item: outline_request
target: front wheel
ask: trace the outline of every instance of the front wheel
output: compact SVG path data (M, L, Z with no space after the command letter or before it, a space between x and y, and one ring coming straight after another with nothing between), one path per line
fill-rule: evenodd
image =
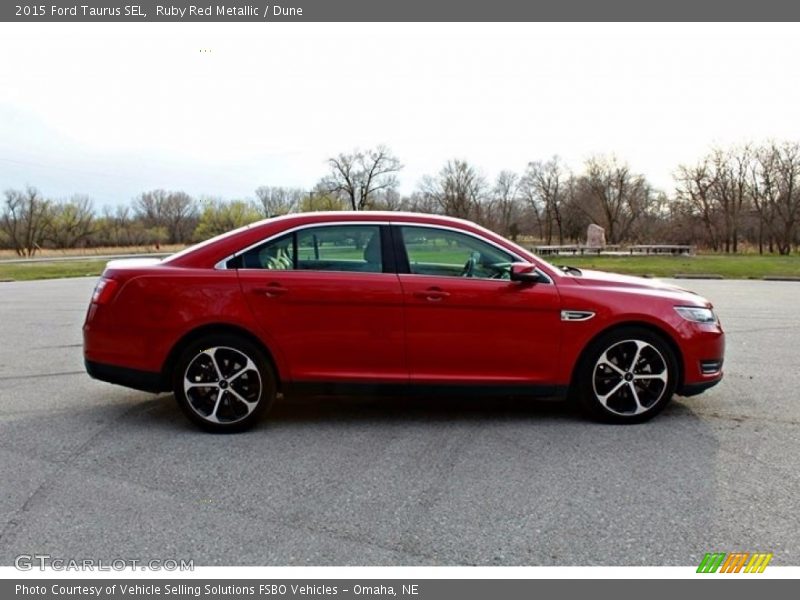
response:
M678 374L677 360L671 348L660 335L643 328L631 327L610 332L593 343L579 365L577 386L578 396L583 409L592 417L602 421L618 423L640 423L653 418L666 406L676 389Z
M180 407L189 419L204 429L215 432L235 432L250 428L273 403L276 393L276 379L272 368L262 350L248 340L237 336L224 334L207 336L191 344L182 352L175 369L173 383L174 394Z

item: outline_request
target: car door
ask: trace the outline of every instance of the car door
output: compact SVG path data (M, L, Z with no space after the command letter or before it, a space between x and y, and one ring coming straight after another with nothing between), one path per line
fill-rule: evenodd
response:
M389 227L373 224L316 224L269 240L237 256L236 264L243 293L267 340L278 348L288 368L291 379L296 382L406 382L408 377L404 348L402 293L391 255L384 241Z
M509 264L520 259L486 239L471 233L435 226L396 225L393 232L402 241L396 246L406 254L399 262L403 273L399 274L406 305L406 333L410 379L417 383L435 383L520 384L533 391L538 387L542 393L551 393L549 386L554 380L559 351L561 326L559 294L551 281L528 284L509 281Z

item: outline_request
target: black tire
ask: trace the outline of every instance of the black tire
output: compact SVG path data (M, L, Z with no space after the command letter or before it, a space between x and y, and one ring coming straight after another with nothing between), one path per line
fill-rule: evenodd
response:
M609 332L593 342L584 354L576 372L575 386L577 399L581 408L589 417L603 422L625 424L641 423L650 420L663 410L675 392L679 373L678 363L674 351L661 335L640 327L626 327ZM631 363L638 356L636 364Z
M182 352L176 363L173 375L173 390L179 407L191 421L206 431L221 433L230 433L243 431L252 427L274 402L276 394L276 376L269 360L258 346L243 337L230 334L211 334L191 343Z

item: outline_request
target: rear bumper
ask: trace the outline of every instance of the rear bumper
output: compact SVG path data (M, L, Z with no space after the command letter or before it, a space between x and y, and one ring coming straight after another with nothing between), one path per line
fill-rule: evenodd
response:
M156 393L166 391L169 386L166 386L161 373L155 372L144 371L86 360L85 361L85 367L88 374L93 378L102 381L123 386L134 389L143 391Z

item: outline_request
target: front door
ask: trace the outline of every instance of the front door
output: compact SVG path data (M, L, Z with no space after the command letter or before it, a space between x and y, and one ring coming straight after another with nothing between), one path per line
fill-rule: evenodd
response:
M471 234L433 226L396 226L395 235L400 235L408 258L408 273L399 274L405 299L408 363L411 381L418 383L468 383L492 385L520 385L547 393L554 380L559 351L561 326L559 296L554 283L523 284L509 280L509 264L518 259L493 243Z

